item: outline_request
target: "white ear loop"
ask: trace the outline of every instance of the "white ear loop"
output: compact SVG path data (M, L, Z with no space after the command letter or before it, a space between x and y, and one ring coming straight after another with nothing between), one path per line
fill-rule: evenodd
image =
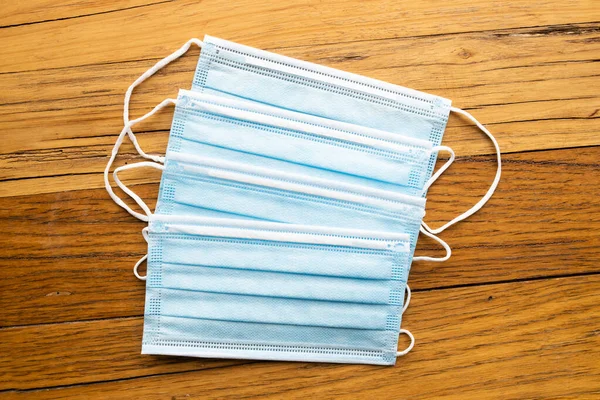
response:
M131 141L140 155L145 158L150 159L156 162L164 162L164 157L156 155L150 155L144 152L139 145L136 138L131 129L129 118L129 106L132 93L137 86L174 60L180 57L189 50L192 44L194 44L201 48L202 48L204 44L200 39L193 38L186 42L181 48L158 62L152 67L145 72L133 82L126 92L124 100L124 105L123 118L127 133Z
M145 254L143 257L138 260L134 266L133 271L134 275L139 279L143 281L147 280L147 276L141 276L138 271L139 266L148 258L148 254ZM148 227L144 227L142 231L142 234L147 244L149 242L148 233Z
M105 187L111 198L120 206L126 210L135 217L143 221L148 221L148 216L131 210L123 200L114 193L109 181L109 175L110 169L118 153L119 149L123 142L128 128L144 120L153 115L168 105L177 103L175 99L166 99L156 106L153 110L141 117L128 122L123 128L112 150L111 155L104 171L104 179Z
M125 170L140 168L145 167L149 167L154 168L160 170L164 170L165 166L161 164L152 162L148 162L146 161L122 166L115 169L113 173L114 180L121 189L126 193L143 209L147 216L151 216L152 212L145 202L134 192L125 185L118 177L118 173ZM126 210L131 214L136 213L132 209L127 206Z
M451 147L445 146L435 146L432 151L445 151L450 154L450 158L444 164L425 184L423 188L423 192L426 192L433 183L448 169L455 159L455 154Z
M439 262L443 262L447 260L451 257L452 252L450 246L444 241L438 237L430 233L422 226L420 226L420 232L426 236L438 242L446 251L446 255L443 257L433 257L425 256L413 257L413 261L422 261Z
M451 111L452 111L465 116L477 125L478 128L485 133L492 142L495 148L497 157L497 169L495 177L490 187L486 193L475 205L465 212L437 229L431 229L423 220L422 224L429 233L438 234L440 233L449 227L467 218L475 213L485 205L487 201L491 198L499 183L501 175L501 152L498 143L493 135L478 121L469 113L461 109L455 107L451 107Z
M408 347L404 350L396 353L396 357L405 355L406 354L411 351L414 346L415 342L415 339L411 332L405 329L400 329L399 334L403 333L410 337L411 342ZM408 284L406 286L406 299L401 313L404 314L410 303L411 299L411 290Z
M415 344L415 339L412 333L409 331L405 329L400 329L398 334L402 334L403 333L410 337L411 342L408 347L404 350L403 351L399 351L396 353L396 357L403 356L410 352L413 348Z
M401 313L404 314L410 303L411 299L411 290L408 284L406 286L405 292L406 290L406 297L403 308Z

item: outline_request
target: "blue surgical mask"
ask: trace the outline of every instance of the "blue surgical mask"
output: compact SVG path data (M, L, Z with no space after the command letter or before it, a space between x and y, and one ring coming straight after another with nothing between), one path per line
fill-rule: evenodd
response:
M433 178L426 183L428 163L433 150L445 149L452 153L451 149L441 146L433 148L429 142L390 133L288 111L245 101L233 100L186 91L181 91L176 103L167 156L172 152L193 154L242 162L274 169L386 189L408 194L423 195ZM452 162L453 158L438 172L437 177Z
M181 90L178 98L172 125L167 156L172 152L193 154L302 174L422 196L429 180L428 165L432 152L441 149L451 150L441 145L433 149L429 142L373 129L312 116L260 104Z
M372 230L408 234L412 259L424 214L425 198L407 195L355 185L232 162L177 153L170 153L165 165L146 162L126 165L115 170L115 180L122 189L133 197L147 214L152 215L149 207L120 181L118 174L122 171L142 167L153 167L163 171L155 215L178 215L258 220L285 223ZM437 237L432 237L446 249L447 253L443 258L417 257L415 260L444 261L450 257L449 247Z
M452 106L448 99L377 80L256 49L206 35L205 42L193 38L175 52L157 63L136 80L126 92L124 106L124 119L126 131L141 156L160 162L161 157L146 154L140 147L131 129L129 117L129 102L135 87L169 63L181 56L194 44L202 48L193 83L193 90L225 97L249 100L282 109L380 130L430 142L433 149L427 167L426 179L432 175L437 155L434 147L440 145L450 111L458 114L476 124L479 129L486 134L495 147L498 163L496 175L492 184L483 198L468 210L437 229L432 229L423 223L427 231L437 234L478 211L491 197L499 183L501 172L500 151L499 146L493 135L468 112Z
M357 75L261 50L206 35L193 81L192 90L247 99L290 110L401 134L429 141L434 145L440 144L450 111L451 101L440 97Z
M408 333L400 328L410 249L408 235L336 228L212 218L197 218L153 215L150 219L146 234L148 242L148 270L142 353L207 357L394 365L397 356L406 353L397 351L398 335L402 332Z
M455 223L473 214L490 198L498 183L500 175L500 151L497 143L491 134L467 112L450 106L450 101L442 98L378 81L280 56L213 38L207 37L206 43L193 39L178 51L158 63L138 79L128 90L126 94L124 111L125 126L117 142L105 171L105 182L107 189L115 201L131 213L145 220L151 220L155 232L159 232L163 225L175 228L178 243L171 243L163 246L167 237L157 235L157 241L149 246L150 258L157 257L153 252L160 252L170 248L174 249L171 254L185 255L181 241L191 241L192 245L187 247L194 247L199 240L195 236L219 237L214 231L206 231L206 217L200 217L193 215L226 216L226 222L219 222L219 227L228 226L232 224L265 224L274 223L287 228L275 229L280 232L285 229L294 230L290 223L282 225L278 222L257 221L256 218L276 220L280 217L267 214L262 210L256 210L266 204L280 213L281 205L293 199L295 207L305 207L306 213L301 223L313 223L312 221L333 221L331 222L319 222L307 229L327 230L336 229L350 229L326 227L327 225L350 226L343 218L332 218L341 202L351 206L344 211L345 218L355 218L354 222L359 225L368 219L376 222L366 222L375 229L396 234L407 235L408 254L406 263L409 264L418 230L431 237L431 232L440 232ZM183 112L184 118L175 118L172 133L179 132L180 148L169 146L166 168L153 163L140 163L166 170L162 180L171 179L175 187L171 200L167 185L161 185L161 199L159 203L159 212L163 212L163 205L172 205L179 217L173 215L149 216L152 212L136 195L117 181L120 186L138 202L147 215L136 213L114 194L108 181L109 170L125 134L129 135L137 150L145 157L160 162L164 161L164 157L145 154L139 146L130 128L133 124L144 119L169 103L178 103L174 100L167 100L145 116L129 122L128 104L134 88L165 65L183 54L193 44L204 46L194 82L194 90L201 94L195 95L183 92L179 100L186 99L177 105ZM421 196L425 194L436 158L437 152L450 111L458 113L470 119L490 138L495 146L498 157L498 170L495 180L487 194L471 209L438 229L431 229L424 224L425 230L417 224L407 223L416 214L411 211L406 213L396 211L397 206L407 207L405 200L397 200L392 196L399 195L416 194L419 188ZM160 309L157 314L167 317L171 312L180 317L177 313L189 313L178 320L180 324L168 324L169 330L155 337L185 337L192 342L195 337L201 337L208 329L211 333L203 337L227 338L226 332L248 333L247 339L261 336L247 324L259 323L262 329L265 322L274 325L286 325L269 331L279 334L282 342L288 343L295 340L304 343L302 338L313 338L321 335L311 330L307 331L302 327L286 328L302 321L302 317L296 318L296 310L301 309L300 305L284 309L286 316L273 316L273 308L260 302L253 302L248 309L243 309L242 314L251 313L250 320L236 321L244 323L237 328L233 326L225 326L219 323L213 324L211 317L217 311L213 304L226 304L227 317L240 317L239 312L246 303L240 300L240 296L258 297L263 295L270 300L273 295L265 288L266 292L254 285L248 283L248 290L257 290L257 293L240 293L241 289L236 289L235 293L218 293L229 297L209 296L205 290L196 289L208 274L210 282L213 276L221 283L210 284L217 291L230 286L229 274L210 274L210 267L203 264L203 260L197 261L203 254L187 260L191 266L205 268L183 271L176 260L174 268L167 272L168 278L173 282L180 282L195 272L202 276L191 283L194 294L182 294L186 289L175 288L177 294L172 293L167 287L157 293L159 300L164 295L172 307L162 315ZM312 135L322 134L303 127L300 131L302 135L292 135L288 122L281 124L280 120L274 121L286 112L293 112L301 117L291 118L294 124L301 123L313 118L328 119L335 128L326 130L330 134L349 133L338 127L342 124L354 123L363 127L350 132L355 135L352 140L347 136L342 139L346 143L353 142L352 150L363 139L357 140L355 136L366 137L356 132L368 129L383 131L387 134L398 135L399 140L388 140L392 142L401 142L404 146L409 141L424 141L428 144L417 146L417 152L429 151L429 160L422 156L414 166L408 158L402 159L410 165L398 164L399 177L395 177L391 172L393 163L388 160L380 162L375 170L360 169L350 163L344 162L351 154L348 146L337 146L335 154L329 159L320 156L311 158L312 153L319 150L321 146L312 146L313 140L305 139ZM269 134L278 133L277 147L277 151L269 153L268 146L264 146L270 141L261 139L259 152L250 142L223 141L223 137L208 135L209 139L202 141L206 136L200 129L207 126L206 115L219 116L219 125L227 120L252 117L242 122L248 125L257 125L268 126ZM323 311L324 318L314 320L323 324L320 328L380 330L381 323L376 324L363 316L371 313L362 314L355 305L363 303L353 300L348 308L312 307L312 302L309 310ZM227 162L237 162L242 161L247 165L241 170L233 171L237 174L234 180L230 166L209 166L210 172L197 170L188 175L181 166L191 161L183 159L188 149L197 154L199 148L192 149L198 142L205 149L210 147L224 149L221 151L213 149L214 153L206 154ZM261 344L257 347L247 343L240 346L240 336L234 336L230 347L217 344L219 349L214 355L223 357L264 358L273 348L265 347ZM285 278L265 274L265 279L272 279L274 290L285 298L294 298L303 290L291 284L289 288L280 287ZM174 346L178 348L166 353L160 353L161 349L149 349L159 354L201 355L210 356L210 350L201 354L195 354L193 348ZM280 141L282 136L293 137L295 142L307 146L307 152L296 153L289 151L291 140ZM202 181L201 187L211 182L209 203L197 204L198 198L204 194L196 183ZM251 208L246 207L238 201L232 201L232 189L239 190L239 194L250 197ZM288 174L283 181L283 187L281 177L256 172L250 168L269 168ZM157 298L153 297L147 299L148 312L146 316L148 323L152 325L152 312L156 312ZM245 256L239 252L237 246L232 246L227 252L229 260L242 260ZM367 342L360 342L362 333L353 337L350 347L353 353L358 346L368 346ZM258 240L266 240L264 236L253 234L251 238L235 236L236 244L244 245L247 239ZM233 112L227 106L234 103L238 105L245 101L253 101L252 111L245 106ZM338 358L338 362L372 362L358 360L366 354L352 353L351 358L346 361ZM296 221L299 215L284 209L282 216L290 221ZM243 273L234 273L239 282L257 282ZM370 151L376 148L376 152L389 151L391 147L387 145L381 146L370 143ZM375 233L371 234L356 234L363 239L391 233ZM307 168L323 171L322 175L306 174ZM256 109L263 107L266 111L256 121ZM329 265L330 259L315 257L310 265L320 265L317 260L326 260ZM314 286L325 291L329 288L324 281ZM223 254L210 248L208 254L221 257ZM340 294L331 293L331 298L338 302L342 298ZM415 174L420 177L416 180L411 181L404 178ZM232 350L243 351L230 356L223 353ZM194 310L189 304L203 304L201 308ZM150 341L156 324L148 330ZM400 154L404 157L407 152L393 150L395 155ZM201 346L210 347L213 342L201 342ZM233 122L236 132L242 125L237 122ZM197 319L207 320L199 326L195 323ZM300 350L294 347L294 352L302 352L307 349L301 346ZM387 364L391 363L388 349L387 362L375 362ZM291 179L293 174L303 177L299 180ZM165 218L157 226L153 223L161 218ZM313 301L331 301L330 297ZM366 135L370 139L382 140L380 138ZM352 185L360 187L360 190L350 189ZM311 177L320 181L306 182ZM198 218L203 218L204 222L192 221ZM387 192L384 194L374 194L373 191ZM273 237L269 236L268 241L278 241ZM306 356L300 355L298 359L307 360ZM258 225L246 225L262 230ZM259 271L267 274L279 271ZM270 340L277 343L273 335L270 335ZM268 123L263 122L265 114L268 118ZM288 169L280 167L284 161ZM131 165L116 170L130 169ZM274 352L280 352L281 347L276 347ZM198 167L198 163L194 161L193 169ZM414 192L404 191L406 186ZM325 335L337 335L335 331ZM311 359L315 361L327 361L323 359ZM346 243L342 247L353 247ZM404 291L400 288L396 296ZM227 195L219 198L218 193ZM285 92L295 94L285 96ZM272 359L292 359L288 357ZM338 318L332 315L339 312ZM307 202L301 204L297 199ZM167 206L164 213L169 214ZM308 286L312 287L313 282L309 282ZM233 154L242 156L233 158ZM255 181L248 180L249 175ZM285 244L277 247L289 247ZM187 266L184 259L181 264ZM303 276L312 274L303 272ZM203 110L198 113L198 106ZM366 165L359 157L359 162ZM175 223L173 218L180 218ZM326 237L332 233L325 232ZM298 262L303 266L301 258ZM206 165L199 167L206 169ZM200 315L194 312L205 313ZM365 184L374 182L378 184ZM172 139L178 135L172 135Z

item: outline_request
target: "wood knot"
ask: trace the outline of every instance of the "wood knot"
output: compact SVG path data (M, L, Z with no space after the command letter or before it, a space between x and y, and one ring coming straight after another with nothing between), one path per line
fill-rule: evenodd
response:
M67 296L72 294L71 292L65 291L63 292L57 291L53 292L51 292L47 294L46 293L46 297L53 296Z
M472 57L473 54L467 50L462 48L461 48L457 55L461 58L464 59L468 59L468 58Z

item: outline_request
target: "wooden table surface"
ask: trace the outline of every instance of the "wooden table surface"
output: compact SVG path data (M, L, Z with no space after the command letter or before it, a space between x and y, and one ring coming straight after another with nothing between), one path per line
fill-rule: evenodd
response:
M0 8L0 38L3 50L0 60L0 125L3 135L0 154L0 325L0 399L61 398L164 399L272 397L277 398L600 398L600 93L600 3L594 0L328 1L226 1L148 0L98 1L4 0ZM416 348L391 367L140 356L145 287L130 272L134 263L146 250L140 231L144 227L111 201L103 188L102 171L122 123L123 92L138 75L193 36L202 38L205 33L275 52L444 96L471 112L495 134L503 151L503 177L495 196L478 214L440 235L453 247L453 259L441 264L414 263L410 279L414 297L402 324L416 335ZM492 145L475 127L453 114L443 139L459 156L452 168L430 191L426 219L435 226L471 206L485 193L496 168ZM133 96L132 116L140 116L165 97L176 95L178 88L189 88L199 51L195 49L140 87ZM139 126L141 146L157 153L165 150L172 111L166 111ZM125 176L145 198L157 197L158 172ZM141 159L127 143L117 164ZM421 238L417 253L436 253L437 245Z

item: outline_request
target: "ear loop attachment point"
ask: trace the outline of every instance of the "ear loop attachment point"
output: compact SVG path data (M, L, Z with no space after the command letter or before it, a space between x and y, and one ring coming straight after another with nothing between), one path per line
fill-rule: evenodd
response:
M407 283L406 286L406 290L405 288L406 294L406 298L404 302L404 305L402 309L401 314L404 314L408 307L410 303L411 299L411 294L412 292L409 285Z
M118 173L125 170L134 169L145 167L149 167L157 169L162 171L166 167L162 164L147 161L131 164L129 164L116 168L113 173L113 177L117 185L118 186L135 201L146 214L148 217L153 214L147 204L134 192L130 189L124 184L122 182L118 176ZM132 209L127 206L126 210L131 214L136 213Z
M204 42L196 38L192 38L186 42L183 46L168 56L159 61L135 80L128 88L125 95L124 100L123 120L126 127L126 132L138 153L143 157L156 162L164 162L164 157L156 155L150 155L144 152L141 148L134 133L132 132L129 117L129 106L131 97L134 89L147 79L154 75L158 71L176 59L180 57L188 51L190 47L194 44L201 48L204 46Z
M422 225L429 233L435 234L439 234L449 227L471 216L483 207L492 196L498 186L501 176L501 151L498 142L488 129L484 126L468 112L456 107L451 107L451 111L463 115L476 125L482 132L484 132L491 141L495 148L497 159L497 167L496 174L492 183L485 195L473 206L468 210L440 227L435 229L430 228L423 220Z
M446 171L455 160L455 154L452 148L445 146L439 146L433 147L432 151L444 151L450 153L450 158L444 164L425 184L423 188L423 193L427 191L432 184Z
M176 99L166 99L156 106L149 112L143 116L128 122L123 128L116 141L104 171L104 181L106 190L115 203L122 207L134 217L143 221L148 221L148 215L145 215L132 210L113 190L109 180L110 169L115 160L121 146L124 140L128 128L150 117L163 108L170 104L176 104Z
M133 272L134 274L139 280L146 281L147 277L148 276L141 276L138 271L139 266L145 261L147 260L149 254L145 254L144 256L137 261L133 268ZM146 227L142 230L142 234L146 242L147 244L149 240L148 235L148 227Z
M410 352L413 348L415 344L415 338L412 333L408 330L404 329L399 329L399 334L405 333L403 334L405 334L409 337L411 341L409 345L405 350L401 351L396 352L396 357L403 356Z
M437 236L427 231L424 227L423 222L419 229L420 233L421 233L439 243L446 251L446 255L442 257L433 257L425 256L413 257L413 262L418 261L443 262L448 260L451 256L452 252L450 246L443 240Z

